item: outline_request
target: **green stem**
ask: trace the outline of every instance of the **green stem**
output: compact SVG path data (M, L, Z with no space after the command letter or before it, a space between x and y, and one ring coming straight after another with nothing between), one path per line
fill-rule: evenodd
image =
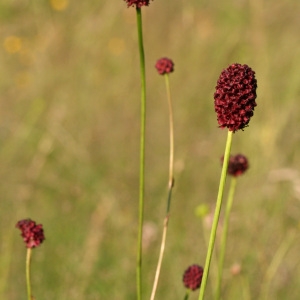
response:
M184 300L188 300L189 298L190 291L191 290L187 289L184 299Z
M223 195L227 172L229 159L233 133L232 131L228 131L227 139L226 144L223 164L218 193L216 205L213 222L210 237L209 244L207 252L205 264L199 296L199 300L203 300L206 286L207 285L207 281L210 265L211 260L214 247L216 235L221 208Z
M164 74L165 78L167 94L169 111L169 121L170 143L169 166L169 174L168 191L167 206L167 210L164 222L163 232L159 257L157 266L151 295L150 300L154 300L157 288L159 278L161 269L162 262L165 248L166 240L168 225L170 209L172 195L172 191L174 184L173 172L174 158L174 140L173 117L171 97L170 91L169 78L168 74Z
M26 263L26 278L27 292L27 296L28 300L29 300L33 299L31 297L31 288L30 273L30 269L31 253L32 248L31 250L31 248L27 248Z
M136 270L137 300L141 300L142 294L141 286L142 278L142 238L144 211L144 191L145 181L144 177L145 169L145 135L146 113L146 86L145 65L145 61L143 44L142 23L142 17L141 8L136 7L137 22L138 36L138 40L140 60L140 67L141 89L141 105L140 128L140 159L139 182L139 222L137 248L137 263Z
M221 287L223 271L225 254L226 250L227 239L229 223L229 218L232 206L236 185L237 179L236 177L232 177L230 185L230 188L227 201L225 213L223 230L221 240L221 245L219 261L219 270L218 274L217 287L215 299L219 300L221 295Z

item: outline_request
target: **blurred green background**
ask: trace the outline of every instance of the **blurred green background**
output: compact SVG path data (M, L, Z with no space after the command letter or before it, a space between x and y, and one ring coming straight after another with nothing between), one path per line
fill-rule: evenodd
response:
M138 201L139 123L140 95L139 64L135 9L126 7L125 1L1 0L0 5L0 230L0 299L25 299L25 247L15 226L18 220L29 217L45 227L46 242L33 251L32 266L33 293L36 299L51 300L135 299L135 272ZM164 81L154 68L157 59L166 56L175 61L175 71L170 77L175 123L175 182L165 257L156 299L183 299L185 291L182 282L183 271L193 263L204 264L206 252L205 236L209 233L205 221L195 215L197 205L204 204L213 212L220 175L220 159L225 148L226 131L218 129L213 103L214 88L220 72L231 63L245 63L255 70L258 82L257 106L249 127L233 135L232 154L242 153L249 158L250 169L238 182L231 220L224 274L223 299L299 299L300 291L299 280L300 154L299 108L300 90L300 17L300 2L292 0L174 1L154 1L142 9L147 72L147 115L145 232L143 278L144 299L149 299L156 266L166 205L168 174L168 113ZM215 283L213 265L206 299L211 299ZM190 299L197 299L198 292L191 295Z

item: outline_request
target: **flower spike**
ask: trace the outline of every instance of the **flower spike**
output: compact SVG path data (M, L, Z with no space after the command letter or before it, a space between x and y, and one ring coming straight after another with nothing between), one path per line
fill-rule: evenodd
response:
M256 97L257 82L255 78L255 72L247 65L243 65L236 63L229 66L227 69L223 70L217 82L216 91L214 95L215 112L217 113L217 118L220 128L225 128L226 126L229 130L234 132L240 129L247 127L251 117L252 117L255 106L257 105L255 101Z

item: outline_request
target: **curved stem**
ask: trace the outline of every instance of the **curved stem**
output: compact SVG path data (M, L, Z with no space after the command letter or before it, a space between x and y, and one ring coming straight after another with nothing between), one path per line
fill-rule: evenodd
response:
M217 287L215 299L218 300L220 299L221 293L222 274L223 274L224 261L226 249L228 231L229 223L229 218L232 206L236 185L237 179L236 177L232 177L230 185L230 188L227 201L226 206L224 221L224 225L221 240L221 245L219 261L218 278L217 283Z
M150 299L153 300L154 300L158 283L160 273L163 257L166 241L166 239L168 223L169 216L166 216L164 221L164 225L162 239L161 245L158 262L156 270L155 277L152 290Z
M31 300L31 288L30 271L31 254L32 249L31 248L27 248L26 261L26 278L27 292L27 296L28 300Z
M140 159L139 182L139 217L137 251L136 281L137 289L137 300L141 300L142 294L141 284L142 280L142 233L143 229L144 207L144 191L145 181L144 177L145 163L145 135L146 113L146 87L145 64L144 49L143 45L142 22L142 17L141 8L136 7L137 22L138 36L138 40L140 60L140 67L141 89L141 104L140 127Z
M173 115L171 97L170 91L169 78L168 74L164 74L165 78L166 86L167 96L169 111L169 123L170 143L169 166L169 172L168 191L167 206L167 210L164 222L163 232L159 257L157 266L151 295L150 300L154 300L157 288L163 257L165 248L166 240L168 225L170 209L172 195L172 191L174 184L173 172L174 158L174 142Z
M174 165L174 132L173 117L173 113L171 97L169 79L168 73L164 75L165 79L167 96L169 112L169 134L170 144L169 165L169 182L168 186L169 190L169 194L170 196L170 191L172 190L174 183L173 173ZM167 210L167 214L169 213L170 207L170 202L171 198L169 197L168 200Z
M217 199L216 205L213 222L210 237L209 244L207 252L204 270L199 296L199 300L203 300L206 286L207 285L207 281L210 265L211 260L214 247L216 235L221 208L224 189L227 173L229 159L233 133L232 131L228 131L227 139L226 144L223 164L220 181Z

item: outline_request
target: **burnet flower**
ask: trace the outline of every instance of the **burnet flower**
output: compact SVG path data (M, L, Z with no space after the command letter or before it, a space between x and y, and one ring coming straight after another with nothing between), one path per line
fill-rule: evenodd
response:
M227 69L223 70L217 82L216 90L214 96L215 111L217 114L217 118L220 128L225 128L226 126L229 130L234 132L240 129L247 127L251 117L252 117L255 106L257 105L255 101L256 97L257 82L255 78L255 72L247 65L243 65L236 63L229 66Z
M249 165L247 157L241 154L236 154L238 155L231 155L229 159L228 168L227 173L232 176L236 177L241 175L245 173L249 167ZM221 157L221 164L223 164L223 161L224 157Z
M236 154L238 155L232 156L230 157L229 161L228 170L228 174L236 177L245 173L249 166L248 162L247 157L241 154Z
M127 4L128 7L133 6L137 6L135 7L141 8L143 6L148 6L150 1L151 0L124 0Z
M202 280L203 272L203 268L200 266L196 264L189 266L185 271L183 277L183 282L185 287L193 291L199 288L201 284Z
M17 228L21 230L21 236L22 236L27 248L34 248L40 245L45 239L44 232L42 227L42 223L37 225L33 220L29 219L23 219L25 220L20 220L16 225Z
M174 71L174 64L172 60L168 58L164 57L163 57L156 62L155 67L160 75L168 74Z

